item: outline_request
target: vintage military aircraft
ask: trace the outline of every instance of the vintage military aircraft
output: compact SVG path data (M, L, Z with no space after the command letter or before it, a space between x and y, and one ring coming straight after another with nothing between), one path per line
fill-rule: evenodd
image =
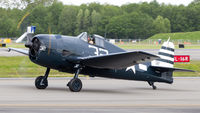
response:
M138 51L128 52L110 43L101 36L97 35L89 35L85 32L84 32L77 36L68 36L48 34L40 34L33 36L35 30L35 26L29 26L26 31L21 37L16 40L16 42L21 42L26 36L28 41L24 44L30 50L26 50L14 48L9 48L9 52L11 50L22 53L29 56L30 60L38 65L46 67L46 72L44 76L40 76L36 78L35 83L36 88L41 89L45 89L48 85L48 81L47 79L51 68L60 71L70 73L75 73L74 77L69 81L67 85L71 91L75 92L79 92L82 88L82 83L78 76L80 74L88 75L91 77L102 77L131 80L146 81L150 84L149 85L156 89L155 82L173 83L173 75L172 77L174 71L186 71L193 72L192 70L180 69L173 67L174 61L174 43L168 41L163 44L157 56L146 52Z

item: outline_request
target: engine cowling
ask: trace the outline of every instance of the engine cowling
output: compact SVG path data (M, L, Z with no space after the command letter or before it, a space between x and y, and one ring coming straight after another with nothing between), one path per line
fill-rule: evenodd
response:
M38 55L41 44L40 40L36 37L37 38L33 38L33 39L29 45L26 46L29 48L29 54L32 59L36 59L37 55Z

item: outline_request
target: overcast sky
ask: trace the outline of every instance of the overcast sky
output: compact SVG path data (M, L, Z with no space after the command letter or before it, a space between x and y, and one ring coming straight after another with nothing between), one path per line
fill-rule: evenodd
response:
M122 4L133 3L137 3L146 1L147 2L154 1L152 0L58 0L61 1L65 4L74 5L79 5L83 3L86 3L97 2L101 4L106 4L104 3L111 4L121 6ZM162 3L169 4L178 5L182 4L184 5L188 5L192 1L194 0L157 0L157 2Z

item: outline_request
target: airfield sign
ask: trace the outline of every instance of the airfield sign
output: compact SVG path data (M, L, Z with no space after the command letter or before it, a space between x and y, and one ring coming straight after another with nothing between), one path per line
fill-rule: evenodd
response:
M174 58L174 62L190 62L190 56L188 55L175 55Z

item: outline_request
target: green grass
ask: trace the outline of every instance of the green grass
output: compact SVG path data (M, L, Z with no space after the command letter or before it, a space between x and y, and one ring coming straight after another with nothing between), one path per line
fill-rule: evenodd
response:
M134 44L130 43L122 44L116 43L118 44L114 44L117 46L124 49L160 49L161 47L161 45L154 45L154 46L146 44Z
M178 44L183 43L181 44L185 44L185 49L200 49L200 31L197 31L193 32L187 32L171 33L163 33L157 34L145 40L135 43L128 42L118 43L114 44L124 49L158 49L162 46L158 44L157 45L158 39L162 39L162 42L166 41L170 36L170 41L172 41L175 45L177 50L178 48L179 50L178 45ZM199 43L198 41L199 39Z
M45 70L46 70L45 68L35 64L31 62L28 58L29 57L23 56L20 56L16 57L0 57L0 77L36 77L40 75L44 75ZM197 71L198 72L193 73L177 72L173 74L176 76L192 76L197 77L195 76L200 76L200 61L192 61L189 63L176 63L175 66L176 67L182 68L189 69ZM71 74L59 72L55 70L51 70L50 75L52 77L59 77L74 76ZM83 76L82 74L81 76Z
M30 61L28 57L24 56L19 56L15 57L0 57L0 77L35 77L40 75L44 75L46 69L45 68L35 64ZM72 76L72 74L65 73L59 72L55 70L51 70L50 75L51 77L52 75L55 76L63 77L66 76Z
M6 44L6 48L7 47L20 48L25 48L24 44L22 43L8 43L10 44Z
M147 39L160 39L167 40L170 36L171 38L171 40L177 40L181 39L186 40L196 40L194 41L199 40L200 40L200 31L196 31L192 32L185 32L171 33L163 33L157 34Z
M180 68L193 70L197 72L176 72L175 71L174 76L178 76L189 77L189 76L198 77L200 76L200 61L191 61L188 63L175 63L174 67Z
M129 43L121 44L118 43L114 44L121 48L126 49L160 49L161 47L161 45L159 45L153 44L155 45L151 44L153 45L147 44L135 44ZM200 45L185 45L185 49L200 49ZM179 46L177 45L175 45L175 49L181 49L177 47Z

